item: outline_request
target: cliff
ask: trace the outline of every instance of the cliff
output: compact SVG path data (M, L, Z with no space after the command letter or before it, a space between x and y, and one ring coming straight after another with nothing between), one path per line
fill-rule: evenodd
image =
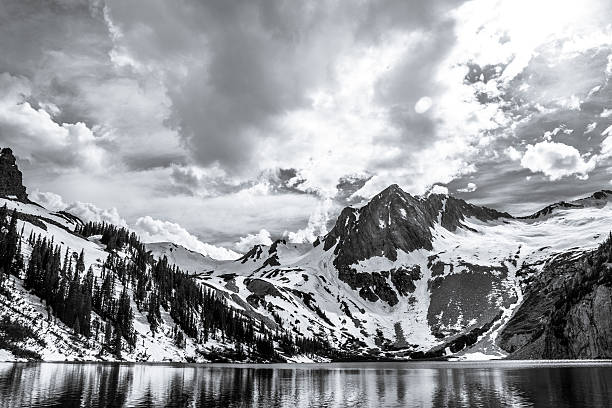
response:
M3 148L0 153L0 197L16 198L22 201L27 201L28 197L25 188L22 183L22 174L17 165L15 156L10 148Z
M612 358L612 262L612 240L608 239L597 250L581 255L570 252L551 260L545 267L541 274L535 276L529 286L523 302L500 335L500 346L510 353L510 358L523 359L589 359Z

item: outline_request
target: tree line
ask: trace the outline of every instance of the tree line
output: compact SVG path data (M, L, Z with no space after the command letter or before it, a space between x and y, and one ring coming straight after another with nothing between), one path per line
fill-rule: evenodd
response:
M192 276L169 263L166 257L154 259L136 235L127 229L110 224L90 222L76 226L74 233L84 238L99 235L109 254L100 266L101 272L97 277L90 265L86 272L85 253L62 249L53 239L31 233L26 242L31 248L31 254L26 266L21 253L22 235L17 230L17 212L13 211L10 218L6 206L0 209L0 285L9 273L23 279L25 288L30 290L46 303L49 315L58 319L73 330L75 334L87 337L103 338L103 343L110 352L120 356L124 343L129 348L135 347L137 339L133 326L134 312L132 304L147 317L151 332L155 337L162 326L162 311L167 311L177 325L172 330L176 344L184 348L187 336L197 343L204 343L211 339L235 343L238 354L243 353L246 346L263 358L270 360L278 359L275 342L285 354L310 353L325 354L331 350L328 342L320 339L297 337L280 329L272 330L229 305L224 297L218 295L214 290L203 287ZM94 312L100 319L92 319Z

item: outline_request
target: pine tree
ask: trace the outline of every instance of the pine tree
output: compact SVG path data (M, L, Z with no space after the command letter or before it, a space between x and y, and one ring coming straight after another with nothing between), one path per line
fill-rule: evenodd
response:
M122 358L121 357L121 351L122 335L121 328L118 327L115 332L115 336L113 344L113 352L118 359Z
M77 315L74 322L73 329L75 335L77 335L81 334L80 323L79 324L79 319L78 315Z

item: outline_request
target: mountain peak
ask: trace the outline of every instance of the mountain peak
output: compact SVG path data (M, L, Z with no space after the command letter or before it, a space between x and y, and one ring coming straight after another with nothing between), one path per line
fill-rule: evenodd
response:
M397 193L404 193L405 195L405 192L399 185L394 183L390 185L379 193L378 195L387 195Z
M397 184L393 184L376 195L365 205L358 209L347 207L341 213L334 227L324 239L324 249L328 250L335 245L335 265L348 267L359 261L376 256L383 256L393 261L397 260L397 251L410 252L417 249L431 250L433 238L432 228L438 224L452 232L463 225L462 221L469 216L485 221L501 218L512 218L509 214L483 207L475 206L455 197L438 194L433 194L425 198L415 197L403 191Z

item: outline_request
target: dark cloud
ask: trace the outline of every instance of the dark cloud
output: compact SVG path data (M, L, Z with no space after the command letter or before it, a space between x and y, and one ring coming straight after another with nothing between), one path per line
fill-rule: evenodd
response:
M552 182L540 174L533 175L528 169L517 169L517 166L506 160L498 160L481 163L477 174L469 177L456 179L448 185L451 194L476 204L483 205L518 216L531 214L549 204L560 201L566 201L591 194L596 191L609 188L610 175L603 172L595 172L586 180L578 180L568 177ZM477 184L477 191L466 193L457 192L457 189L464 187L469 181Z
M436 23L430 30L425 32L416 44L407 46L404 54L399 62L394 66L389 68L388 74L379 79L376 88L377 99L385 106L389 107L391 118L395 125L401 129L401 144L409 142L411 147L419 148L431 143L436 135L436 121L428 115L415 112L415 105L421 97L435 98L442 90L438 87L435 76L436 68L451 49L455 43L454 24L452 20L443 20Z
M562 129L547 138L579 149L578 160L600 153L603 129L612 124L612 117L600 117L602 110L612 108L609 65L610 46L596 46L563 55L567 39L553 31L559 39L534 50L532 58L508 84L502 78L515 56L499 57L508 48L515 47L516 34L498 21L514 16L470 15L449 12L464 2L453 0L370 0L354 2L139 0L9 0L0 2L0 114L0 145L13 145L33 186L39 183L80 200L110 199L124 203L121 212L134 219L132 198L145 206L158 199L157 217L183 210L187 201L194 206L188 222L209 210L217 239L235 243L235 230L256 231L264 226L274 234L303 227L309 211L324 197L334 209L358 202L350 197L361 189L365 195L394 182L419 190L441 182L460 195L505 210L521 210L523 204L534 207L605 187L609 178L610 158L602 158L585 181L583 173L569 172L560 180L521 167L521 160L510 161L502 152L512 144L520 155L555 129ZM492 53L455 36L466 32L465 18L479 31L496 28ZM416 113L415 104L424 96L432 98L432 109ZM491 124L496 113L508 120L498 128ZM204 201L215 208L194 207ZM457 48L471 55L456 57ZM440 72L460 75L441 78ZM257 203L245 210L245 202Z
M464 2L464 0L443 0L433 1L411 0L382 0L366 2L366 10L358 28L358 33L369 40L371 37L379 38L385 33L393 29L421 28L426 30L430 30L440 22L440 18L446 14L451 8L458 6Z
M355 204L361 201L361 198L350 198L353 194L364 186L367 181L371 179L372 175L366 175L362 176L346 176L341 178L338 183L336 187L337 187L338 193L336 197L336 201L341 205L348 205Z
M169 153L171 154L163 154L156 156L143 156L137 155L133 157L126 156L126 163L130 171L142 171L161 168L168 168L174 165L182 165L186 164L186 158L182 155Z
M433 123L413 112L418 92L430 93L432 68L452 45L453 23L443 17L448 9L460 1L390 1L355 4L256 1L247 3L234 1L213 1L198 3L180 1L169 8L165 2L147 1L146 5L136 2L110 2L111 17L124 34L122 41L136 58L166 70L168 93L172 100L172 122L190 148L197 163L206 166L218 163L230 173L240 169L243 173L254 164L253 149L262 136L275 138L271 121L289 111L305 107L311 103L308 94L314 87L333 80L330 70L336 58L350 47L368 46L381 40L380 34L395 29L421 29L427 32L415 48L408 50L402 61L379 86L381 98L389 105L397 124L406 130L406 137L420 141L433 133ZM174 59L176 64L167 64L168 59Z
M252 146L262 129L266 129L270 118L307 103L305 91L322 75L326 74L326 54L331 58L331 50L318 49L321 45L311 38L311 29L318 19L317 13L309 12L307 3L278 3L278 7L272 7L270 2L249 2L217 1L198 3L180 2L169 8L162 3L151 4L147 1L141 4L118 2L111 4L112 18L125 33L128 46L135 55L166 68L168 93L172 100L172 122L191 149L195 160L202 165L220 163L229 170L251 165ZM149 37L130 36L132 32L143 26L152 29ZM175 55L179 66L164 67L167 57ZM140 14L141 7L163 13L148 12ZM314 48L324 54L313 53Z

